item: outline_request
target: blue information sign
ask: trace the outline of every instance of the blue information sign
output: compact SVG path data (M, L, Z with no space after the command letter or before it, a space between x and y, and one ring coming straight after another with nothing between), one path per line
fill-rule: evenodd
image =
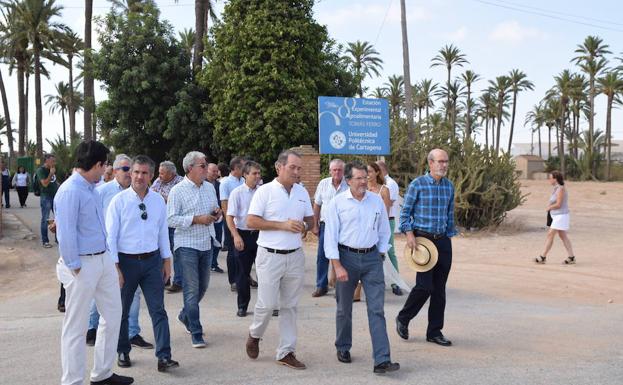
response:
M381 99L330 97L318 97L319 142L320 154L348 154L371 155L390 155L389 124L389 109L387 100Z

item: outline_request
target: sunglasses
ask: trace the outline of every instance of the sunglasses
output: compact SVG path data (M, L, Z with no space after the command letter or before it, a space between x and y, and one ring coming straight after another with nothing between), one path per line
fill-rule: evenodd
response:
M148 216L148 214L146 211L146 206L144 203L140 203L138 207L142 211L141 214L141 219L143 220L147 220Z
M121 166L123 167L118 167L117 170L121 170L125 172L127 172L131 169L130 168L129 166Z

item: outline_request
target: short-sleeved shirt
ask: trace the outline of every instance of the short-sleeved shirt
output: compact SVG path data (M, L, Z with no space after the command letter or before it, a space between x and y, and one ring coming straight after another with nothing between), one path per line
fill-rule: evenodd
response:
M294 184L291 189L289 194L283 185L275 178L273 181L258 188L251 201L248 214L257 216L269 221L281 221L294 220L303 221L305 217L309 217L313 216L310 198L306 189L299 184ZM257 244L263 247L284 250L290 250L300 248L302 245L301 234L280 230L260 230Z
M227 211L227 215L234 217L234 222L237 229L244 230L251 230L247 225L247 215L252 198L258 188L251 189L245 184L237 187L230 193L228 201Z
M390 208L389 217L391 218L395 218L399 217L400 213L400 205L398 201L399 199L399 187L396 181L387 174L384 179L385 179L385 183L389 190L390 196L390 200L393 202Z
M53 176L48 186L44 186L41 181L48 178L50 173L50 169L42 166L37 169L36 173L40 187L41 196L54 197L58 189L59 185L57 181L56 175Z
M317 205L321 206L320 217L320 221L324 223L326 216L326 211L329 203L336 195L341 193L349 189L348 185L344 179L341 182L337 189L334 186L332 182L332 177L328 177L321 180L318 185L314 197L314 201Z
M161 181L159 177L155 180L151 187L151 190L158 193L167 201L170 190L178 183L182 181L183 177L179 175L175 175L171 180L165 183Z
M229 196L232 191L237 187L244 184L245 180L243 177L237 178L230 174L228 177L224 178L220 181L220 185L219 187L220 193L219 195L220 201L229 200Z

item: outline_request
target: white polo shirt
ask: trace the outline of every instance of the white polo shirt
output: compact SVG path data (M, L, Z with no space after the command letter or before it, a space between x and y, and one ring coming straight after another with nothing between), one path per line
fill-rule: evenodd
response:
M257 186L251 190L245 183L233 189L229 195L226 215L234 217L234 223L237 229L244 230L251 230L247 225L247 215L251 200L258 188Z
M289 194L281 183L276 179L262 186L258 187L251 201L248 213L250 215L255 215L269 221L286 221L290 219L294 220L303 221L305 217L312 217L313 213L310 199L307 190L301 185L296 183L293 185ZM301 234L280 230L260 230L257 243L259 246L281 250L290 250L300 248L302 245Z
M392 218L398 219L400 215L399 193L399 187L396 181L386 174L385 178L385 183L389 189L390 197L392 204L390 208L389 217Z

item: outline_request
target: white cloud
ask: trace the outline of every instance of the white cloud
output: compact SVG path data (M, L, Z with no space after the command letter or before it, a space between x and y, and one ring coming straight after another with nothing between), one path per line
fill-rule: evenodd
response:
M447 38L451 41L455 43L461 42L465 40L467 33L467 29L465 26L461 26L461 27L454 31L447 34Z
M546 37L545 33L537 28L531 27L524 27L514 20L508 20L510 21L505 21L496 25L493 30L489 35L489 39L494 41L510 43L520 43L526 40L533 39L542 39Z

